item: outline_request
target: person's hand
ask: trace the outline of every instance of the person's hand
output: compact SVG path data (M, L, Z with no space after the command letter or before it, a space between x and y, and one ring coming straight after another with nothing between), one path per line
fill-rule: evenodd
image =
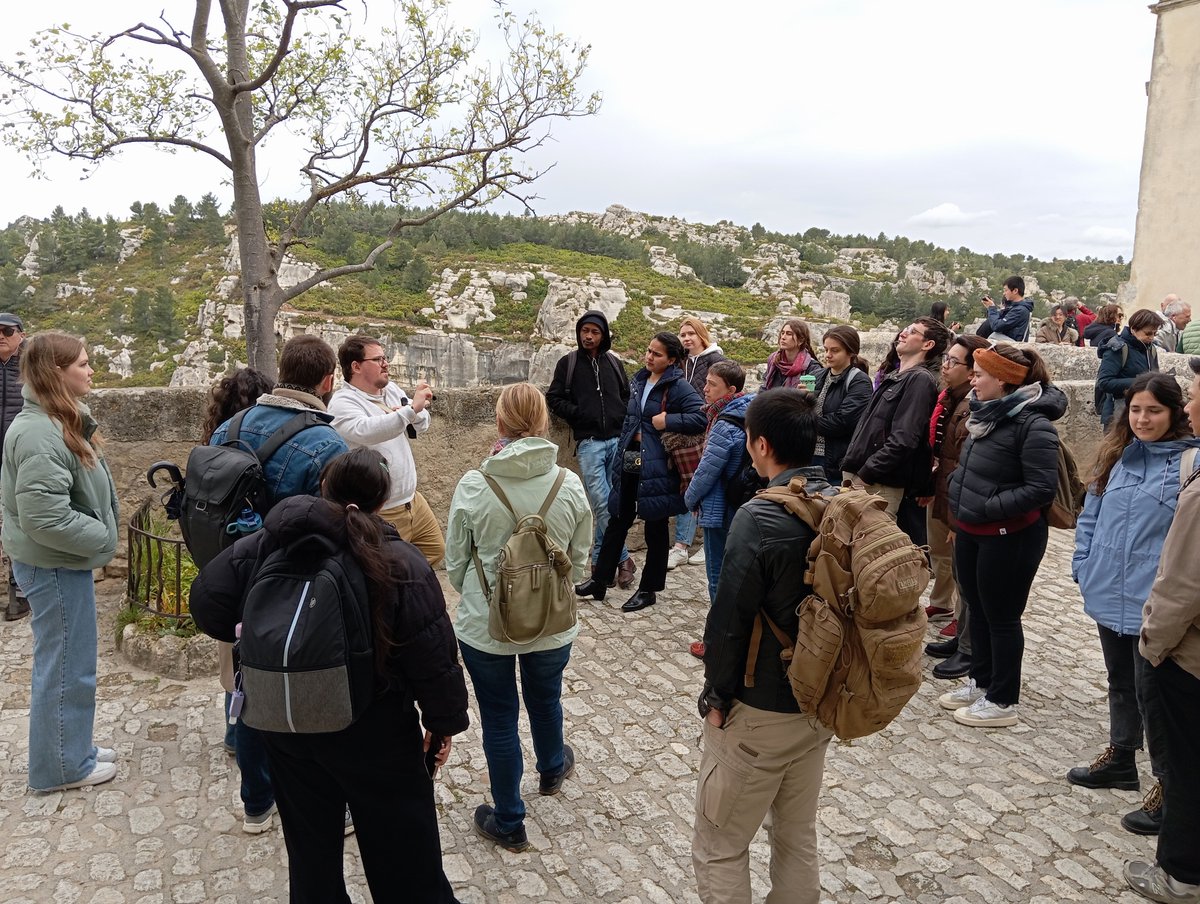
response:
M916 501L919 507L925 508L931 504L935 497L931 496L923 496L919 497L916 497Z
M963 327L961 322L956 321L950 324L950 328L954 333L959 333L963 331Z
M451 738L448 736L443 738L443 742L439 752L435 758L435 762L438 767L444 766L448 759L451 751L452 745ZM423 751L427 753L433 736L431 732L426 730L423 741Z
M666 412L660 412L651 418L652 425L659 431L665 430L666 426Z
M719 710L714 708L709 710L709 711L705 718L707 722L717 728L723 727L725 719L724 714Z
M427 381L422 380L415 387L411 401L414 412L419 413L425 409L433 399L433 393L432 389Z
M983 305L989 308L994 306L994 302L990 296L983 296L982 301Z

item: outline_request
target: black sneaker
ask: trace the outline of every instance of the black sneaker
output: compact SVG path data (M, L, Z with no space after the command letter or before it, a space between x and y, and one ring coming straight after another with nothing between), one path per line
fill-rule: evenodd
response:
M575 763L573 749L568 745L564 744L564 760L563 765L558 771L540 774L539 794L543 796L553 796L560 792L564 781L573 774Z
M1093 789L1108 788L1124 790L1139 790L1140 783L1133 750L1115 748L1110 745L1101 753L1091 765L1072 768L1067 774L1067 781L1072 784Z
M474 824L476 832L483 837L512 852L523 852L529 847L526 831L523 825L509 832L502 832L498 830L495 819L494 808L485 804L477 808L474 815Z
M1162 795L1161 782L1156 781L1154 785L1147 794L1140 809L1131 812L1122 817L1121 826L1131 833L1146 836L1158 835L1161 829L1162 821Z

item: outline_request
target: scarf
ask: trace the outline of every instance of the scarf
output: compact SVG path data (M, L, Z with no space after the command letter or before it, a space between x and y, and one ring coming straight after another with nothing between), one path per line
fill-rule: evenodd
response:
M771 382L770 371L777 371L782 373L785 381L795 379L805 374L807 368L812 359L809 353L802 349L795 360L789 363L780 349L770 355L768 359L768 374L767 383Z
M949 389L940 391L931 418L929 440L935 455L939 455L945 436L947 421L962 398L962 394L957 397Z
M969 405L971 412L966 427L971 436L977 439L985 437L1001 422L1016 415L1028 405L1041 397L1043 389L1039 382L1020 387L1009 394L998 399L983 401L978 400L972 389Z
M707 417L706 434L711 431L713 425L724 408L735 399L745 397L745 391L738 391L713 403L707 404L703 407Z
M506 446L514 440L509 437L500 436L490 449L489 456L496 454L506 447Z

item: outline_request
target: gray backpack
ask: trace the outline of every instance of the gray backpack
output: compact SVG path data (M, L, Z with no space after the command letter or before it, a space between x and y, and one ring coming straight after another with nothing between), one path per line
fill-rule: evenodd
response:
M480 585L489 604L489 635L496 641L528 645L543 637L566 631L576 624L576 598L570 581L572 569L570 558L548 535L544 520L565 479L565 471L559 467L557 478L537 513L521 515L517 513L499 484L489 475L481 473L490 488L514 519L514 529L499 553L494 586L489 586L476 547L472 544L472 559Z

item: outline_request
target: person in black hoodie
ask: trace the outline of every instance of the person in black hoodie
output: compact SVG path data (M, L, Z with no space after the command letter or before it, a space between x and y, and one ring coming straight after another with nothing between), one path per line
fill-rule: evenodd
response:
M1001 343L994 348L975 350L966 439L949 480L948 499L955 539L955 563L960 592L968 607L972 649L970 678L962 687L938 698L941 707L954 711L955 722L972 726L1008 726L1016 724L1024 641L1021 620L1035 576L1046 549L1049 528L1043 511L1054 501L1058 484L1059 437L1051 421L1061 418L1067 407L1065 394L1051 384L1045 364L1036 352Z
M20 368L21 351L25 338L22 321L14 313L0 313L0 454L2 454L4 438L13 420L23 407L24 401L21 389ZM30 611L28 602L17 586L12 573L11 561L7 555L2 555L3 568L7 575L8 587L8 599L4 614L4 621L13 621L27 616Z
M1095 386L1095 404L1105 432L1115 416L1124 406L1124 395L1139 374L1149 371L1158 371L1158 359L1154 339L1163 321L1151 310L1139 310L1132 314L1127 325L1117 336L1098 348L1097 353L1100 359Z
M611 350L611 334L608 320L602 312L589 309L576 323L578 349L560 358L546 396L549 409L572 428L580 472L592 511L595 527L591 559L593 573L599 558L601 544L609 519L609 499L612 487L611 473L620 454L618 443L630 394L630 384L623 365ZM623 590L632 586L637 564L623 545L615 581Z
M851 326L837 325L830 328L823 337L826 366L817 376L815 385L818 440L812 463L824 467L827 480L834 486L841 484L841 463L857 424L872 396L873 388L867 363L860 355L861 342L858 332Z
M266 557L280 548L310 555L313 534L348 548L367 581L375 654L376 696L364 713L343 731L312 734L262 732L288 853L291 904L349 904L343 873L344 814L347 804L353 814L364 871L373 899L451 904L456 899L443 870L433 787L424 759L433 737L443 739L434 761L444 765L451 749L450 737L468 728L467 693L454 635L438 579L423 555L376 515L388 497L390 481L382 454L365 446L331 460L321 472L322 498L295 495L273 506L261 530L238 540L203 569L191 587L190 611L200 630L220 641L233 642L248 589ZM403 835L403 858L397 859L397 830Z

